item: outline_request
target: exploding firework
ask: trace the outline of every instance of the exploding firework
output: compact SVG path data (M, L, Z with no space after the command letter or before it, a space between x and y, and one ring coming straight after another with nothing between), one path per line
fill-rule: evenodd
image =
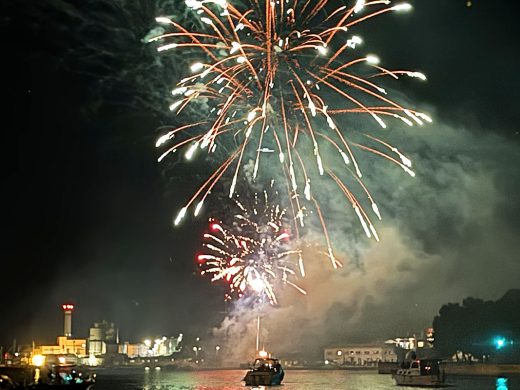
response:
M303 261L299 250L291 248L290 226L285 217L286 211L277 204L270 204L268 194L265 190L261 196L255 194L251 207L246 207L239 199L238 194L234 197L236 212L230 225L211 218L209 222L210 232L204 234L204 246L208 253L197 255L197 261L200 267L202 275L207 274L212 275L212 282L224 281L228 284L229 288L226 298L246 296L254 296L261 299L266 298L272 305L277 303L276 290L283 285L290 285L303 294L307 293L293 281L298 277L297 273L304 277Z
M226 150L224 158L176 216L175 224L179 223L193 204L195 216L200 212L203 202L217 182L228 172L232 179L229 188L229 196L234 197L238 177L245 164L252 160L252 180L260 174L261 160L274 158L286 182L291 209L300 226L304 226L305 202L311 206L319 218L328 247L328 254L334 268L341 265L334 257L324 218L319 203L311 190L311 177L328 176L344 194L360 221L367 236L378 240L377 232L356 193L363 193L377 218L381 218L377 204L362 181L362 171L356 156L362 152L368 152L390 160L412 176L411 161L395 147L371 135L357 133L358 141L353 138L356 132L339 127L337 118L343 115L364 115L383 128L387 127L385 119L394 117L410 126L432 121L427 115L401 105L388 97L382 83L386 78L395 79L406 76L425 80L423 73L404 70L390 70L380 66L377 56L355 54L363 40L350 32L359 24L384 13L409 10L411 6L405 3L395 4L387 0L357 1L350 6L335 8L326 0L245 0L232 4L222 0L186 0L187 7L195 12L206 29L194 31L167 17L156 17L157 22L170 27L171 31L148 39L158 44L157 50L162 53L177 49L192 55L192 50L198 50L201 60L190 65L191 74L181 80L172 92L174 100L169 109L177 114L191 106L205 112L199 120L173 129L160 137L155 146L169 144L159 160L185 146L185 157L190 160L198 148L213 154L217 148ZM270 159L270 175L273 164Z

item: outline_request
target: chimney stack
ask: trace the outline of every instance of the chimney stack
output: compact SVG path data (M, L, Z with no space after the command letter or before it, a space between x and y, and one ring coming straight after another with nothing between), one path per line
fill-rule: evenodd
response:
M71 304L64 304L63 303L62 308L64 312L64 336L67 337L71 337L72 335L71 331L72 329L72 312L74 308L75 307Z

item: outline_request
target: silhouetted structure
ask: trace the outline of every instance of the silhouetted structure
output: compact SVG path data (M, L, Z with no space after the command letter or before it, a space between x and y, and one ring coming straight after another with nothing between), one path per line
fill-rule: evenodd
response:
M438 314L434 319L433 324L435 331L435 347L443 357L449 358L453 356L455 360L476 361L493 361L497 363L516 363L520 362L520 305L520 290L515 289L509 291L501 298L494 302L469 297L463 300L462 305L451 303L442 306Z

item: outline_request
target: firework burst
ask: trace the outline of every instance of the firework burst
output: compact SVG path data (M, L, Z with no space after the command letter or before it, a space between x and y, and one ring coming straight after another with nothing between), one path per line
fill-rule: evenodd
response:
M382 157L396 164L413 177L411 161L395 147L371 135L357 134L363 141L354 140L354 131L342 129L337 119L343 115L365 115L377 125L386 128L386 119L397 119L410 126L432 121L427 115L404 106L389 98L381 83L385 78L396 79L405 76L425 80L423 73L404 70L390 70L380 66L377 56L356 54L363 40L351 32L359 24L387 12L409 10L411 6L405 3L395 4L388 0L358 1L335 9L327 0L244 0L232 4L222 0L186 0L186 6L195 12L206 29L193 31L168 17L157 17L157 22L170 27L171 31L149 39L158 44L157 51L183 50L191 56L192 50L198 50L201 60L190 65L191 74L181 80L172 92L174 99L169 109L177 114L190 107L200 107L206 110L199 121L175 128L160 137L155 146L168 145L158 160L184 147L186 159L190 159L199 148L213 154L217 147L226 150L225 157L176 216L175 224L179 224L190 206L194 206L194 214L198 214L204 201L215 185L227 173L232 177L228 196L234 197L237 180L246 162L252 161L252 180L259 175L261 160L270 158L270 170L274 159L286 180L288 196L294 215L300 226L304 225L305 203L314 209L323 229L331 262L335 268L341 265L334 257L324 218L318 201L311 190L311 178L326 176L342 191L360 221L367 236L378 240L377 232L356 193L362 193L377 218L381 218L376 202L362 181L362 171L356 156L364 151Z
M208 274L212 276L212 282L224 281L230 286L226 298L246 296L255 296L262 299L266 298L272 305L277 303L276 290L282 285L288 284L303 294L307 293L293 281L298 277L297 272L304 276L303 261L299 250L291 249L291 238L289 226L285 217L286 211L277 204L270 204L266 190L261 196L255 194L252 207L248 208L239 199L237 194L234 199L237 211L233 217L232 223L228 225L221 221L210 219L209 224L209 232L204 235L204 248L208 252L197 256L197 261L200 267L202 275Z

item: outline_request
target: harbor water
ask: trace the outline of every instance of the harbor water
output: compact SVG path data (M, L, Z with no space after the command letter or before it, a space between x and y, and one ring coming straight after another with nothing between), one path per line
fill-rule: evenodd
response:
M245 387L242 381L246 370L173 371L154 369L146 370L125 369L113 370L101 370L97 372L97 382L94 390L228 390L261 389L252 387ZM287 370L282 386L277 388L284 390L386 390L415 389L410 387L397 387L390 375L380 375L376 371L318 370ZM520 377L501 378L491 377L472 377L448 376L447 381L452 389L469 390L520 390Z

